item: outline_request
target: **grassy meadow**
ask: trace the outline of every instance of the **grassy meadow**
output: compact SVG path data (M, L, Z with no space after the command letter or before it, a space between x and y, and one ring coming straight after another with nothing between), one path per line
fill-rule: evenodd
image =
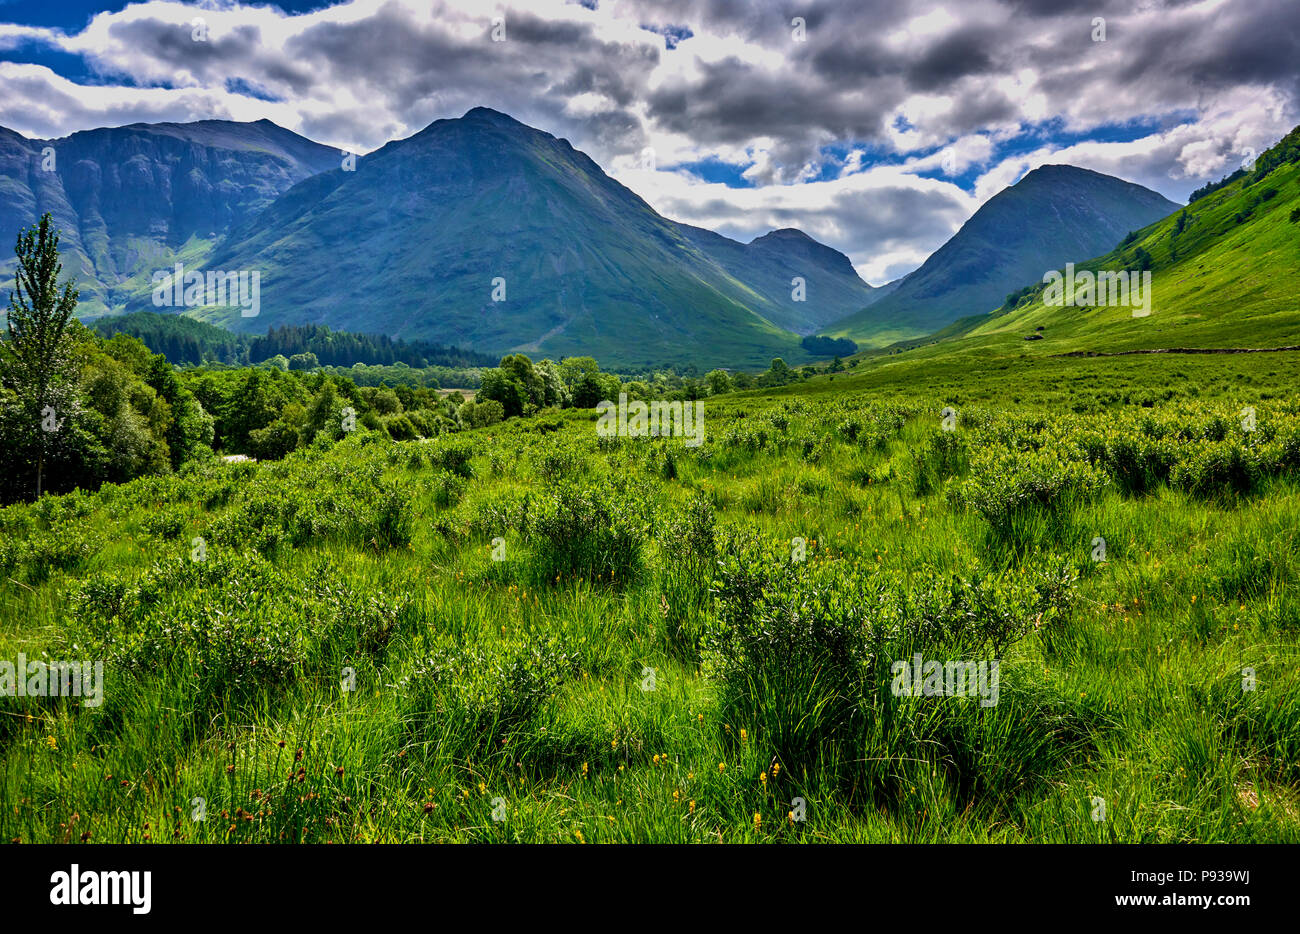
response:
M189 463L176 472L0 509L0 658L103 659L106 685L100 707L65 699L9 698L0 714L0 839L27 842L1296 842L1300 836L1300 424L1293 356L1053 358L979 349L863 360L857 369L783 388L706 399L705 442L597 436L593 411L553 411L427 441L397 442L374 430L313 444L275 462ZM999 700L893 694L891 664L914 657L1000 661Z

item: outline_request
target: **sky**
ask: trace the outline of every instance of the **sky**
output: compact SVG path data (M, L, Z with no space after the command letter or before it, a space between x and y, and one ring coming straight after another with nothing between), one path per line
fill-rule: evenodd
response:
M477 106L491 107L569 141L668 217L748 241L777 227L797 227L848 255L863 278L877 286L915 269L988 199L1039 165L1064 162L1135 181L1180 202L1196 187L1236 170L1300 122L1300 0L538 0L498 4L490 0L286 0L275 5L231 2L84 3L79 0L0 0L0 124L32 138L57 138L80 130L138 122L267 119L322 143L362 154Z

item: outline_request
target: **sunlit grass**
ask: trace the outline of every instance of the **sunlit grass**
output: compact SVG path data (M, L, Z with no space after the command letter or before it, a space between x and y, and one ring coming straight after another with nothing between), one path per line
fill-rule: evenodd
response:
M1300 652L1300 486L1275 449L1232 434L1265 466L1248 494L1159 483L1140 495L1110 483L1081 489L1030 463L1019 448L1042 446L1077 462L1081 433L1134 433L1141 413L1196 427L1213 416L1209 405L1135 407L1057 418L1050 407L962 406L958 433L971 457L946 457L937 412L957 395L828 394L814 384L805 391L710 401L707 444L694 452L668 440L598 444L591 422L572 418L559 433L531 433L529 420L470 433L472 478L450 485L434 444L394 444L369 435L271 464L210 467L69 498L73 506L5 509L0 658L108 659L105 705L8 697L0 708L0 834L5 840L126 842L521 841L602 842L875 841L1294 841L1300 838ZM957 698L891 698L879 679L856 684L857 696L817 693L832 671L795 652L773 668L743 668L753 711L738 721L735 685L711 670L700 638L718 626L718 583L687 560L714 546L704 527L672 526L704 502L721 550L733 529L752 527L780 564L803 548L809 563L865 585L988 576L1006 586L1027 585L1049 560L1062 560L1077 577L1068 611L1035 625L1003 652L998 706ZM1294 410L1260 407L1279 440L1297 428ZM998 446L1022 472L994 478L981 455ZM1037 477L1032 504L1004 507L1026 477ZM205 540L208 577L190 560L195 536ZM229 623L231 645L204 639ZM1105 561L1094 560L1094 538L1105 538Z

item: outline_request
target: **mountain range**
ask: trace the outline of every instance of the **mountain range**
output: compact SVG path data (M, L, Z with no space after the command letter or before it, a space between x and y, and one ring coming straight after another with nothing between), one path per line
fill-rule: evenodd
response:
M31 140L0 127L0 235L6 247L0 269L9 279L14 261L7 247L21 229L49 210L60 232L65 273L75 276L82 293L79 314L92 315L140 309L139 294L154 270L168 267L177 256L199 261L209 247L236 226L253 218L295 184L340 163L339 153L264 120L245 124L211 120L188 123L139 124L80 132L58 140Z
M355 171L333 169L294 186L253 222L235 230L210 261L218 269L263 268L262 320L271 323L308 323L556 356L584 354L624 364L682 363L709 354L708 362L722 363L725 355L755 363L798 354L798 335L829 324L871 301L873 293L845 257L798 234L764 238L747 245L668 221L570 144L494 111L478 107L459 119L437 121L413 137L388 144L358 161ZM794 302L788 268L805 275L807 302ZM239 326L235 312L227 312L216 323Z
M476 108L354 159L265 121L135 125L81 132L60 140L31 140L0 127L0 237L8 241L47 209L63 233L65 268L81 284L83 317L152 309L153 276L181 261L188 269L259 272L259 314L245 318L237 305L186 307L185 315L246 333L284 324L322 324L337 329L454 344L494 353L516 350L553 357L588 354L612 366L677 365L753 367L780 355L793 364L810 359L799 340L809 334L845 335L870 346L923 334L999 306L1009 292L1072 260L1084 260L1114 246L1124 234L1167 215L1178 206L1141 186L1069 166L1043 166L990 200L916 272L888 286L874 289L858 276L847 256L792 228L775 230L747 244L664 217L567 142L488 108ZM13 259L0 264L0 274L11 278Z

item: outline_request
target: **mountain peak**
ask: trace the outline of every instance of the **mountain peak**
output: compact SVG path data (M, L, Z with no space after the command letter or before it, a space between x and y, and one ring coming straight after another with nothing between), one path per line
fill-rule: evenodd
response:
M477 106L467 111L461 119L467 121L488 123L498 126L517 127L526 126L519 121L507 114L484 106Z
M468 110L460 117L444 117L436 119L410 137L393 141L377 151L381 152L390 146L402 145L412 140L427 140L440 138L441 134L468 130L477 131L496 129L517 133L524 131L543 133L519 121L507 114L484 106L477 106Z
M1098 180L1125 181L1095 171L1067 164L1044 164L1025 174L1012 188L1028 182L1035 184L1051 184L1073 179L1089 179Z
M818 242L797 228L779 228L771 231L751 241L750 246L761 242L784 241L806 241L815 243Z
M1140 229L1172 213L1179 206L1154 191L1124 180L1076 166L1055 164L1040 166L984 203L941 248L905 279L893 293L838 326L840 333L860 341L891 338L909 329L912 337L935 331L963 317L988 313L1001 304L1009 292L1040 280L1044 271L1100 255L1113 247L1128 231Z
M789 257L799 256L817 263L823 267L851 280L861 281L849 258L839 251L816 240L798 228L779 228L755 239L748 244L749 248L758 250L760 254L781 253ZM861 282L864 289L871 289L866 283Z

